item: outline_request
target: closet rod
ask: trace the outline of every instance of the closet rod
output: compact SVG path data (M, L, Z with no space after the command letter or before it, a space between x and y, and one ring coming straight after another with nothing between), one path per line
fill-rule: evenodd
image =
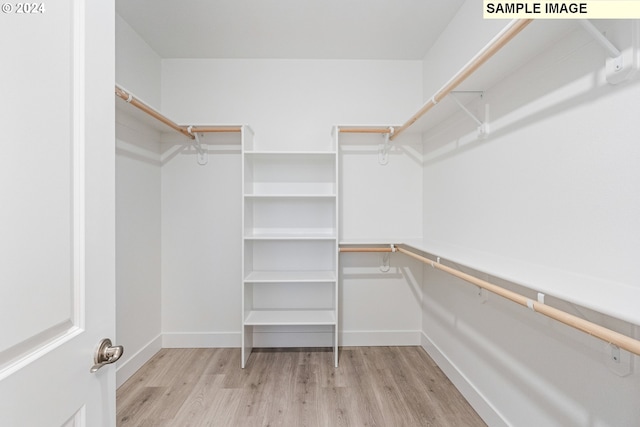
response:
M187 137L191 139L195 139L194 135L188 132L187 128L179 125L161 114L154 109L137 99L131 94L116 85L115 88L115 94L122 99L132 105L163 123Z
M344 133L373 133L386 134L392 132L390 127L386 127L382 128L378 127L339 127L339 132Z
M506 289L432 260L401 247L395 246L395 251L400 252L440 270L477 286L544 315L618 347L640 356L640 341L555 308L512 291ZM393 250L390 248L340 248L340 252L376 252L380 249Z
M115 90L116 95L122 99L175 130L187 137L193 140L195 137L194 133L216 133L241 132L242 126L182 126L177 124L140 100L135 98L133 95L122 88L116 85Z
M340 247L338 252L394 252L394 250L390 247Z
M521 19L512 21L499 33L480 51L455 75L430 98L410 119L397 129L390 137L392 141L400 134L412 125L445 97L474 72L483 64L503 47L533 20L529 19Z
M237 132L241 132L242 128L241 126L192 126L192 132L201 133L220 133Z

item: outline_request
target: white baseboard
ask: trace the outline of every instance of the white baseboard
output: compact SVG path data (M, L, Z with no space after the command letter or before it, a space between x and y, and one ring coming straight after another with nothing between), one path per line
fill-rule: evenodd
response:
M398 331L344 331L339 334L339 346L416 346L421 345L421 331L404 330Z
M116 375L116 387L118 388L149 360L162 348L162 335L159 335L145 345L138 351L121 362L117 362ZM126 349L123 356L127 356Z
M162 348L236 348L241 346L241 332L182 332L180 333L164 333L162 337Z
M500 414L484 397L481 392L474 387L474 386L463 373L459 371L455 364L451 362L449 358L441 352L439 348L431 341L427 335L423 332L421 345L423 348L436 363L454 385L466 399L488 426L495 427L506 427L509 425Z
M333 347L333 333L327 330L315 329L301 330L278 328L271 330L263 328L254 331L254 347ZM186 332L184 333L163 333L162 338L162 348L236 348L241 346L241 332L212 332L192 333ZM404 346L421 345L421 331L342 331L339 335L339 346Z

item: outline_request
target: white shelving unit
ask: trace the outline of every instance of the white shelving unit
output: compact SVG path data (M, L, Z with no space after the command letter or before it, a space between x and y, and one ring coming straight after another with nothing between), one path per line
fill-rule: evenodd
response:
M242 266L243 270L242 293L242 367L245 367L254 345L254 328L324 326L331 327L333 334L334 363L337 368L338 360L338 181L337 151L335 145L319 151L258 150L252 138L245 137L242 150L243 178L243 243Z

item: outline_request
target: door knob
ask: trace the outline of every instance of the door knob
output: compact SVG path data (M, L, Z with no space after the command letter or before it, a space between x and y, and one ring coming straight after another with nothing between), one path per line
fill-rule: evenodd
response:
M111 340L105 337L99 344L94 356L94 364L90 370L91 373L95 373L98 370L105 365L113 363L117 361L122 355L124 350L123 346L113 346Z

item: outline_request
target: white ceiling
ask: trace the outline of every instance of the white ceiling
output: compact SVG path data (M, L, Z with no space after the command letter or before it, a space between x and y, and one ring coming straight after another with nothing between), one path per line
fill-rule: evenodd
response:
M372 59L417 60L422 58L465 0L116 0L116 10L162 58L280 58L303 59Z

